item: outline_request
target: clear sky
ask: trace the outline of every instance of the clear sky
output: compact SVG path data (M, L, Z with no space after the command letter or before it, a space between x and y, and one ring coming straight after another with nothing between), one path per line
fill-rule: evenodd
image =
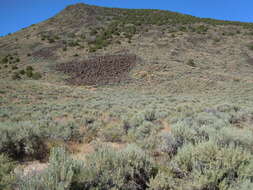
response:
M83 2L89 4L105 6L111 7L134 8L148 8L169 10L182 13L190 14L195 16L213 18L225 20L232 20L249 22L253 22L253 0L154 0L156 1L148 0L0 0L0 36L17 31L32 24L34 24L42 21L53 16L57 13L63 9L68 5L77 3L78 2Z

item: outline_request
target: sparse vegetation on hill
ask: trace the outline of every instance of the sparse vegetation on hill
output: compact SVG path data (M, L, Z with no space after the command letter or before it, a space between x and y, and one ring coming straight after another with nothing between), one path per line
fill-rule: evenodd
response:
M4 37L0 41L0 189L41 190L108 190L186 190L253 190L253 78L252 23L245 23L204 19L167 11L149 10L115 9L78 4L68 7L53 18Z

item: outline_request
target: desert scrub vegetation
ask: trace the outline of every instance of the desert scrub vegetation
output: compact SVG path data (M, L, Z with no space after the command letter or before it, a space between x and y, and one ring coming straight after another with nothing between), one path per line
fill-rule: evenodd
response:
M160 147L159 151L164 152L166 160L160 162L154 161L152 156L149 151L145 151L138 145L130 145L121 150L117 150L101 145L96 147L95 152L88 155L84 161L73 161L64 148L54 148L51 152L48 169L43 173L28 179L22 179L22 187L25 189L37 187L39 184L42 188L44 184L51 184L51 188L60 188L60 185L64 185L66 189L138 189L150 189L155 190L159 189L178 190L188 188L190 189L211 190L215 189L224 190L252 187L253 157L251 150L245 145L232 143L222 143L214 138L199 138L199 134L195 133L180 133L181 138L178 138L178 132L173 131L170 133L163 133L158 139L157 143ZM214 125L212 119L206 121L206 124ZM86 119L88 124L94 121L91 119ZM144 143L151 143L149 140ZM207 119L202 118L202 122ZM60 165L59 160L63 160Z
M0 64L4 65L4 66L8 65L13 65L12 68L13 67L17 67L17 65L15 65L12 64L17 64L21 61L20 60L18 53L11 53L13 54L8 54L2 57L0 57Z
M81 162L73 161L75 160L71 159L69 154L66 150L65 148L60 147L58 148L53 148L51 151L49 161L49 165L47 169L41 173L30 176L20 176L18 180L17 179L17 183L21 190L47 189L53 189L57 190L64 189L70 189L74 179L75 179L76 175L79 174L80 170L83 166Z
M107 147L101 147L94 153L88 156L86 161L82 162L73 160L64 148L56 148L52 149L49 161L49 166L43 173L36 176L30 176L26 178L20 179L19 183L22 190L39 189L37 188L48 189L120 189L147 189L149 179L157 173L155 165L141 149L133 145L129 145L126 149L118 152Z
M16 155L22 155L22 160L33 160L42 159L49 162L48 168L44 172L27 178L17 179L23 189L35 188L38 184L43 190L46 180L52 189L61 188L60 183L67 189L125 189L129 188L134 189L184 189L188 187L197 188L201 190L210 190L214 187L220 190L228 190L251 186L251 178L246 176L246 168L250 169L252 150L252 131L250 127L253 116L253 111L244 107L231 104L220 104L208 107L195 99L192 101L184 97L167 97L139 94L133 92L128 89L127 91L114 92L104 89L98 92L76 89L73 95L72 88L60 88L55 89L35 86L32 80L23 84L30 84L25 88L17 88L17 94L9 93L7 89L9 82L4 89L5 93L2 102L8 98L18 98L25 106L13 103L4 103L0 113L1 124L0 131L0 152L4 151L9 158L19 161ZM51 153L50 159L47 159L49 152L56 152L52 147L67 144L74 141L76 143L94 143L98 141L103 144L110 142L123 144L127 147L127 144L132 144L129 149L116 150L106 147L95 147L95 152L85 156L84 161L73 160L71 155L63 148L57 150L59 157L69 161L55 161L52 157L55 153ZM26 91L38 100L37 104L31 104L30 98L23 97ZM164 130L163 121L169 122L169 129ZM183 170L188 163L194 170ZM234 154L235 163L228 160ZM186 160L185 165L181 164L180 160ZM67 97L68 101L58 101ZM229 153L230 157L222 156ZM221 158L216 162L215 157ZM200 175L202 181L197 180ZM238 161L243 160L245 165ZM53 165L66 167L53 167ZM224 178L219 177L224 173ZM42 101L47 98L47 102ZM185 151L189 149L190 153ZM189 153L191 157L187 157ZM57 164L49 164L53 162Z
M0 64L3 64L4 68L8 68L8 65L12 66L11 67L11 71L12 73L11 78L14 80L18 80L24 78L24 74L25 75L29 78L36 80L40 79L42 77L41 73L37 72L34 72L34 70L32 66L27 66L25 70L23 69L19 71L17 71L15 70L19 69L20 65L18 65L20 61L20 58L19 58L17 53L13 53L15 54L9 54L3 57L1 61L0 60Z
M79 132L79 128L72 123L63 124L53 123L48 123L40 121L35 122L27 121L21 122L4 122L0 123L1 138L0 139L0 151L5 153L10 157L16 160L41 160L47 158L49 150L55 144L63 144L63 142L67 142L75 139L77 141L81 139L83 135Z
M147 187L149 179L156 174L156 168L154 164L146 154L139 148L133 145L129 145L127 148L121 151L117 152L115 150L109 149L105 147L101 147L97 152L87 157L87 163L86 167L81 173L79 180L80 189L91 189L95 188L102 189L114 189L112 188L121 189L144 189Z
M18 78L32 79L39 70L47 76L42 81L26 80L0 80L0 152L5 154L0 167L6 177L1 183L7 185L16 184L18 189L61 189L70 190L89 189L184 190L252 190L252 150L253 140L252 123L253 119L252 102L252 85L250 75L251 62L245 67L232 56L242 55L243 50L237 51L237 43L246 32L240 24L241 36L227 36L237 34L236 30L228 31L230 27L216 27L215 25L232 25L236 23L216 21L156 10L135 10L99 9L105 15L98 18L101 22L96 24L97 10L74 10L65 18L68 22L57 20L61 15L47 22L41 29L47 31L47 23L56 28L64 22L62 29L46 33L54 42L50 45L46 36L44 42L28 45L29 47L20 50L20 65L14 55L1 57L1 74L11 70L14 65L18 65ZM136 51L145 60L132 69L129 76L135 76L135 72L143 71L145 75L154 74L154 80L147 81L136 78L129 82L114 85L104 84L104 75L101 79L102 85L86 86L88 77L93 79L89 84L98 84L97 72L88 76L85 72L91 68L84 66L77 67L77 62L81 64L83 59L96 56L92 64L109 57L98 57L99 53L105 55L113 43L122 44L110 49L114 52L125 45L132 52ZM85 77L85 85L79 87L63 84L64 77L48 70L42 64L52 65L58 63L57 55L61 59L74 64L65 65L65 72L74 71L79 74L73 79ZM149 47L138 43L138 35L143 39L164 40L169 51L175 48L175 54L173 60L161 50L157 57L147 56ZM24 167L34 161L46 162L47 168L42 171L35 171L27 176L17 174L8 176L15 171L16 164L24 166L23 175L28 168ZM99 72L106 72L106 76L112 76L112 65L103 61L96 65ZM215 61L211 54L216 52L220 57L230 54L232 59ZM90 55L80 51L81 46L86 47L92 51L103 49L103 51ZM234 44L230 48L222 47L227 42ZM202 59L201 55L195 55L200 50L206 57ZM240 82L234 82L232 76L240 78ZM217 42L213 48L209 46L213 40ZM167 45L170 40L176 43L171 46ZM115 69L115 76L119 76L119 70ZM191 41L202 42L195 46ZM185 47L186 52L181 51L181 45ZM115 64L123 68L117 59ZM240 75L247 70L245 78ZM86 27L87 16L90 28ZM193 36L188 44L188 35ZM189 62L187 67L187 59L195 58ZM248 42L242 44L247 49ZM37 40L30 35L30 40ZM168 38L175 34L175 39ZM111 64L115 59L108 59ZM70 14L77 17L71 19ZM247 41L250 36L244 36ZM28 64L34 66L25 68ZM190 69L196 65L197 69ZM38 36L40 31L35 31ZM54 56L56 61L51 61ZM107 66L103 70L102 65Z
M249 49L253 51L253 44L252 44L248 46Z
M180 178L186 179L182 181L183 186L200 189L227 189L231 188L244 181L252 180L253 161L250 153L245 151L240 148L229 147L222 147L218 146L215 142L209 141L208 142L200 143L196 145L191 144L183 147L174 158L171 163L172 167L172 172ZM189 182L187 179L191 179Z
M193 59L191 59L187 61L187 65L191 66L192 67L196 67L196 65Z
M207 142L196 145L188 145L181 149L179 153L170 161L169 167L161 169L155 177L151 179L149 189L156 190L172 190L190 189L211 190L215 189L224 190L236 190L241 188L247 190L252 189L252 177L250 173L252 172L252 155L239 149L229 148L221 148L212 142Z
M45 150L42 150L45 148L44 143L42 139L43 137L36 134L31 126L23 126L23 127L18 125L17 127L13 126L10 127L10 124L5 123L1 123L1 133L0 148L1 152L5 152L8 156L18 160L19 159L23 159L24 157L28 157L38 159L42 158Z
M31 187L41 181L52 180L57 181L48 183L56 185L63 182L66 189L119 189L123 189L130 184L136 184L132 189L176 189L198 188L202 190L212 190L213 186L220 190L231 190L241 188L251 189L251 179L241 175L245 170L237 169L234 163L231 167L239 177L229 177L234 175L228 172L227 157L219 159L222 168L217 168L217 163L213 156L211 161L203 158L203 147L207 143L211 144L215 155L219 156L228 153L224 150L234 151L248 156L252 154L252 109L246 109L252 97L245 95L244 99L248 98L248 102L240 99L239 94L232 100L239 105L224 104L224 97L212 97L210 101L206 102L207 96L194 98L189 96L159 95L151 93L140 93L130 89L122 89L117 92L111 89L104 88L93 90L68 88L59 86L53 88L40 83L39 87L36 81L28 80L21 83L13 81L1 82L2 87L0 116L1 126L1 151L8 149L5 155L17 161L21 161L15 155L22 155L22 161L41 159L45 161L53 162L48 159L49 152L52 147L63 145L67 146L69 142L91 144L98 141L103 144L118 144L123 145L121 150L95 148L95 152L80 158L85 161L77 161L72 159L73 151L68 157L73 163L75 169L59 169L52 167L51 171L28 177ZM138 173L142 173L143 169L137 165L144 162L123 153L128 144L134 144L135 149L145 155L146 159L151 161L154 171L150 177L149 169L145 169L145 175L140 177ZM184 147L190 147L195 158L186 162L194 167L194 174L190 171L180 173L181 168L176 166L180 157L186 159L181 152L187 148ZM46 156L36 154L38 144L42 145ZM136 181L127 174L137 168ZM245 162L251 163L251 159L242 159L236 153L234 158L244 160L248 169L250 166ZM211 164L217 172L208 169L206 163ZM56 173L62 173L61 181L53 177L59 175ZM225 170L224 180L220 180L219 176ZM20 183L27 189L28 181ZM196 162L197 150L201 156ZM245 166L238 161L238 168ZM168 127L164 130L164 122L168 123ZM197 181L198 176L201 176L202 182ZM198 171L206 172L200 175ZM117 178L114 174L119 173ZM212 177L208 178L210 172ZM206 185L211 183L215 185Z
M250 23L230 22L211 19L205 19L173 12L157 10L142 10L138 9L134 10L128 9L116 9L102 8L104 16L103 21L106 21L104 25L96 25L90 29L89 36L92 36L92 41L90 37L86 38L89 45L89 51L94 52L98 50L106 47L111 44L116 43L120 39L126 39L130 44L132 38L135 34L139 34L144 32L146 28L151 26L162 27L167 27L170 31L171 26L175 26L174 28L174 32L180 31L183 32L193 32L198 34L203 35L207 34L211 26L224 25L239 26L243 27L247 29L252 27L253 25ZM228 32L229 35L239 34L241 33L235 32Z
M13 80L17 80L21 79L21 78L18 72L16 72L12 74L12 78Z
M47 41L49 43L54 43L59 40L60 40L60 37L56 35L52 35L51 33L47 32L42 32L44 33L40 35L42 41Z
M0 154L0 189L6 190L10 190L12 189L12 185L15 180L15 175L14 177L13 171L16 166L16 163L14 162L9 158L5 155L4 154Z
M14 72L12 75L12 79L14 80L18 80L24 78L25 74L26 76L26 77L36 80L40 80L38 79L42 78L42 76L40 72L34 72L34 68L31 66L27 66L25 70L23 69L17 72ZM12 69L13 70L19 69L18 68L17 66L13 66Z

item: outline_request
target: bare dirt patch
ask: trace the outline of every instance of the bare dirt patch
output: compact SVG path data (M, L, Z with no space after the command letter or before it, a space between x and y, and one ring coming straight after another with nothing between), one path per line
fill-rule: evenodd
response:
M18 167L14 170L14 173L20 177L32 176L38 174L42 173L48 166L48 163L40 163L39 161L36 161L32 162L28 162L24 163Z
M56 66L56 70L64 72L66 74L70 75L70 78L66 80L71 84L78 85L102 85L118 83L127 81L130 79L129 74L130 70L135 66L137 59L135 55L129 54L123 55L112 55L100 56L96 57L80 62L74 61L67 63L60 64Z

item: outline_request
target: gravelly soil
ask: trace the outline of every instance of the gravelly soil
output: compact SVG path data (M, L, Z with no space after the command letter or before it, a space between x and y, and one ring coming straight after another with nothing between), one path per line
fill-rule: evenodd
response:
M113 55L99 56L82 62L74 61L67 63L60 64L56 66L56 70L64 72L66 74L70 75L70 79L67 79L69 83L76 85L99 85L112 84L122 82L129 80L129 76L128 75L129 71L133 68L136 63L136 56L131 54L126 54L124 55Z

